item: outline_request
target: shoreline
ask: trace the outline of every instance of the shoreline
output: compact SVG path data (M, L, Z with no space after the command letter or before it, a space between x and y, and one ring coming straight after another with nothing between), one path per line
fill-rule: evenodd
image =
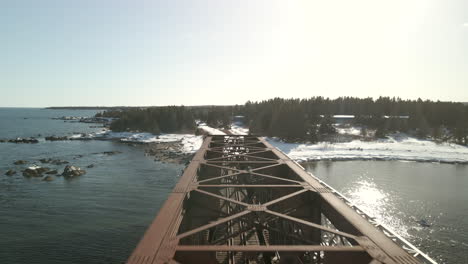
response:
M392 134L383 139L358 136L355 128L351 127L345 133L341 132L325 141L315 143L297 142L285 142L277 138L263 137L269 142L297 162L332 161L397 161L468 165L468 147L452 143L444 142L440 143L434 140L416 138L403 133ZM33 138L0 139L0 143L30 143L35 144L56 141L84 141L95 140L112 141L131 145L133 144L144 145L146 155L154 157L154 161L182 164L187 163L203 142L203 135L207 134L228 134L237 135L248 134L249 130L240 124L233 123L231 129L221 130L207 126L205 123L198 123L197 133L202 135L186 134L162 134L158 135L142 132L113 132L107 128L93 133L76 133L64 136L44 136Z
M266 138L266 140L296 161L300 163L323 161L391 161L415 162L468 165L468 147L446 143L437 144L433 141L425 140L418 140L413 142L414 138L409 138L410 144L403 148L406 142L389 142L389 140L379 140L365 141L355 140L348 142L319 142L314 144L300 143L287 143L274 138ZM23 143L22 139L6 140L0 139L0 143L23 144L37 144L60 141L88 141L92 140L111 141L123 144L143 146L146 155L153 157L155 161L179 164L186 164L198 149L203 140L202 136L186 134L170 134L154 135L147 133L132 133L126 132L122 133L107 131L94 134L76 134L72 136L58 137L52 140L47 140L43 137L39 138L25 138ZM36 140L29 143L28 140Z
M159 143L147 143L144 149L145 155L153 157L155 161L166 163L181 164L185 164L189 163L194 155L194 153L185 153L181 151L182 147L180 142L163 142Z
M327 142L319 142L314 144L300 143L287 143L275 138L265 138L268 142L282 151L294 160L298 162L323 161L346 161L357 160L370 161L374 160L381 161L396 161L419 162L437 163L446 164L468 164L468 147L451 143L439 143L429 140L424 140L418 139L404 135L400 134L387 137L389 138L369 141L364 141L358 139L346 142L337 142L333 143Z
M455 161L433 160L421 160L415 159L393 158L380 158L376 157L370 158L358 157L360 158L332 158L316 159L310 158L312 159L298 160L296 161L301 164L304 163L319 162L323 161L324 162L330 161L328 162L352 161L389 161L410 162L425 163L440 164L461 165L468 165L468 161Z

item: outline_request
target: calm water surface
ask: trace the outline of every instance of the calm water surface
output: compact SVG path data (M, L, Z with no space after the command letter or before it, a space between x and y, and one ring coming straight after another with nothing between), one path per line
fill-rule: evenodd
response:
M87 124L76 122L65 122L61 120L54 120L51 118L66 116L71 116L90 117L95 115L98 111L90 110L56 110L33 108L0 108L0 138L33 137L37 137L40 133L41 137L53 135L71 135L74 133L80 133L98 131L98 128L90 128L90 126L95 126L100 124Z
M323 180L343 194L365 210L379 219L422 250L441 263L468 263L468 165L460 165L390 161L351 161L329 162L322 161L303 164L305 168L319 178ZM428 228L421 227L415 222L421 219L426 220L433 225Z
M122 263L129 255L177 181L183 167L179 165L171 165L158 163L145 156L139 146L133 147L108 141L78 141L48 142L42 141L38 144L22 144L0 143L0 263ZM0 109L0 138L26 137L38 135L68 135L78 132L89 132L99 130L88 126L95 124L71 123L49 119L58 116L92 116L96 111L68 111L25 109ZM94 168L86 169L88 173L76 179L66 180L57 176L53 182L45 182L35 178L28 179L19 174L10 177L3 174L7 169L14 169L18 171L31 164L38 163L41 158L56 158L66 160L80 168L94 163ZM111 156L99 154L105 151L120 151L123 153ZM23 159L28 161L28 165L13 165L14 160ZM63 171L64 165L60 166L46 165Z

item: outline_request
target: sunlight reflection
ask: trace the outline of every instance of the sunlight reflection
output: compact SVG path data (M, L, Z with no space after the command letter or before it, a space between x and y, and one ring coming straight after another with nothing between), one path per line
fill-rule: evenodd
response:
M392 203L392 199L390 195L377 187L374 183L365 180L361 180L352 185L351 189L345 191L345 195L354 203L361 208L367 213L376 218L377 221L388 226L400 235L406 238L410 237L408 231L409 227L404 224L400 218L396 216L400 213L394 203Z

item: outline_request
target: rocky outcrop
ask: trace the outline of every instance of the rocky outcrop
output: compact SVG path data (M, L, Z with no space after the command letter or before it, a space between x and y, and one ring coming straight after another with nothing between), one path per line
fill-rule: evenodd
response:
M23 176L28 177L41 177L43 173L50 171L50 168L37 166L32 166L30 167L29 167L24 170L23 171Z
M48 163L52 162L52 159L50 158L47 159L45 158L38 160L42 163Z
M160 143L151 143L147 145L146 151L146 155L154 156L154 160L157 161L167 163L186 164L193 156L193 154L184 153L180 150L182 146L180 142L164 142Z
M96 166L93 164L91 164L86 167L88 168L94 168Z
M35 170L40 174L45 173L51 170L49 169L51 168L43 167L39 167Z
M44 140L49 141L63 141L68 140L70 139L66 136L61 136L63 137L57 136L48 136L44 138L46 139Z
M108 155L113 155L120 154L123 152L119 151L105 151L107 152L103 152L103 154Z
M92 153L95 154L110 155L122 154L121 153L123 152L119 151L103 151L105 152L96 153Z
M41 167L34 166L33 167L29 167L24 170L23 172L23 176L26 177L40 177L42 176L38 169Z
M67 177L65 178L70 178L80 176L86 174L86 171L81 169L81 168L69 165L67 165L64 169L62 176Z
M105 117L96 117L98 116L92 117L87 117L69 116L64 116L60 117L55 117L50 119L58 120L62 120L65 122L73 122L92 123L97 123L105 125L109 125L115 118Z
M54 117L50 119L57 120L72 121L77 121L85 117L68 116L63 116L61 117Z
M39 141L35 138L23 138L17 137L19 138L13 139L8 140L8 142L13 143L28 143L32 144L35 143L39 143Z
M69 138L69 140L91 140L95 138L90 134L82 133L78 133L80 134L76 134Z
M10 176L17 174L16 173L16 171L11 169L10 169L5 173L5 175Z
M18 160L13 163L15 165L23 165L29 163L27 161L23 160Z
M50 171L45 172L45 174L54 175L58 174L58 170L54 169L52 170L48 170Z

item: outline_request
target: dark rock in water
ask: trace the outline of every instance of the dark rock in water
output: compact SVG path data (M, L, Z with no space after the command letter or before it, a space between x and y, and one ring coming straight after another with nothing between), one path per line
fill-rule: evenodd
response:
M33 138L15 138L17 139L12 139L8 140L8 142L13 143L38 143L39 141L37 139Z
M91 164L86 167L88 168L94 168L96 166L93 164Z
M61 141L68 140L70 139L66 136L58 137L60 136L49 136L45 137L45 140L50 141Z
M76 160L77 159L84 157L84 155L83 155L79 154L81 155L76 155L72 158Z
M120 154L123 152L119 151L104 151L106 152L102 152L101 154L110 155Z
M35 170L40 174L50 171L50 168L44 167L39 167Z
M41 167L30 167L28 168L23 171L23 176L28 177L40 177L42 176L41 173L39 173L38 169Z
M16 171L11 169L10 169L5 173L5 175L10 176L17 174L16 173Z
M0 139L0 143L3 143L7 141L4 139Z
M15 165L23 165L29 163L27 161L23 160L18 160L13 163Z
M160 162L170 163L183 164L190 161L193 155L182 152L181 149L182 145L178 142L164 142L162 143L150 143L146 149L146 155L154 156L154 160Z
M69 165L67 165L64 169L62 176L69 178L80 176L86 173L86 171L81 169L81 168Z
M42 163L48 163L52 162L52 159L50 158L46 159L45 158L38 160Z
M58 159L56 160L52 160L50 163L54 165L59 165L68 164L69 162L64 160L60 160Z
M91 140L94 138L88 134L84 133L75 133L75 136L71 137L70 140Z
M42 181L52 181L55 179L51 176L50 175L46 176L43 178L42 177Z
M58 170L54 169L55 170L50 170L45 173L51 175L54 174L58 174Z

